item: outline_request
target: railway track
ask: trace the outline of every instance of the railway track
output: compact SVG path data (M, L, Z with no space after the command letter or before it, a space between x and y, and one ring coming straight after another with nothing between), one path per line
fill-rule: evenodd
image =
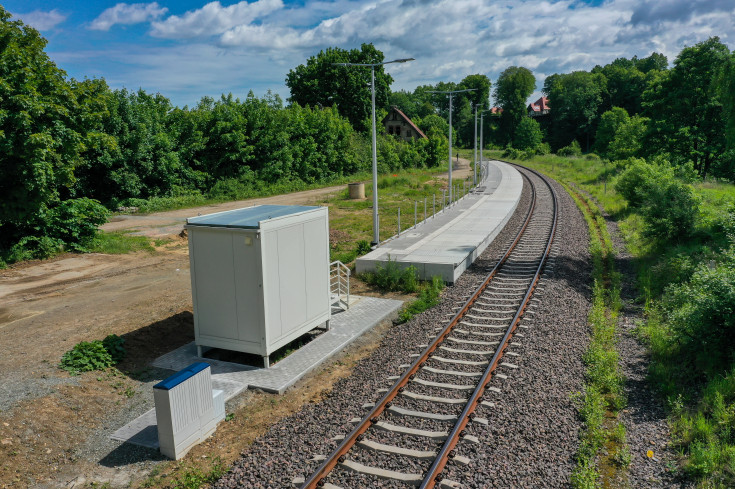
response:
M532 189L532 202L523 225L507 251L476 289L436 330L428 345L422 345L424 352L411 355L416 358L411 365L402 365L404 374L389 379L395 381L378 402L364 406L369 412L365 417L352 419L355 426L330 455L318 458L322 464L308 479L292 481L303 489L314 488L365 487L366 480L384 479L389 486L450 487L461 487L460 483L444 476L448 466L464 466L470 459L461 455L463 444L480 443L466 430L470 423L488 424L488 420L476 414L479 409L494 407L485 394L499 389L495 384L517 368L512 359L519 355L513 349L523 341L520 323L525 314L532 314L528 309L548 258L555 235L559 205L554 190L544 177L530 170L520 168Z

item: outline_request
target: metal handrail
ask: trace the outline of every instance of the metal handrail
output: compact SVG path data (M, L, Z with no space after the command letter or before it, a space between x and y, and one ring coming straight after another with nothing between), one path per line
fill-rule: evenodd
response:
M336 304L344 303L348 310L350 306L350 279L351 271L345 264L338 260L330 263L330 293L336 295ZM346 300L342 300L343 292L346 296Z

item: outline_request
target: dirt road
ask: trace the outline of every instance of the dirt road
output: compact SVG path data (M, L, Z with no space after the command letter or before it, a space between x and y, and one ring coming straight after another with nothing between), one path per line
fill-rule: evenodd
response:
M107 231L125 230L152 237L168 237L172 240L152 253L141 252L127 255L64 255L51 260L25 263L0 271L0 465L0 487L87 487L85 481L108 481L112 487L126 487L132 481L139 481L152 464L150 453L142 458L147 463L119 462L128 456L120 453L112 464L105 436L131 419L130 414L141 406L145 382L163 376L166 372L152 372L148 366L156 357L194 339L187 240L178 236L187 217L259 204L314 204L345 190L342 185L290 194L139 216L118 216L101 228ZM75 378L57 368L61 356L79 342L103 339L108 333L125 337L129 357L119 366L123 374L85 374ZM471 174L467 160L461 160L452 177L462 178Z
M112 218L110 222L102 226L103 231L132 231L132 234L141 235L157 238L166 237L180 232L183 228L186 218L198 215L202 215L236 209L250 206L267 204L276 205L313 205L345 190L345 184L319 189L310 190L275 196L236 201L178 210L153 213L146 215L119 215ZM466 178L472 174L469 160L461 159L453 161L453 179L461 179ZM438 178L448 178L448 173L443 173Z

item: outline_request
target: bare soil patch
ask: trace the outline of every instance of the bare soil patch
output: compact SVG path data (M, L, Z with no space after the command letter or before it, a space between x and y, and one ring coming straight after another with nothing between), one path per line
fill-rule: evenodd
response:
M110 442L109 434L152 407L150 386L171 372L149 367L153 359L194 339L187 240L183 228L186 217L259 204L320 204L345 190L344 184L305 192L146 215L116 216L102 228L107 231L129 231L154 238L167 238L152 251L125 255L65 254L50 260L24 262L0 271L0 334L3 353L0 357L0 488L32 487L55 488L117 487L166 486L189 470L209 470L218 460L227 465L257 437L280 419L297 411L303 404L318 402L338 379L348 375L355 363L375 349L389 324L377 328L282 396L248 391L227 404L234 417L219 427L214 437L194 449L182 462L165 461L154 451ZM124 337L128 357L115 369L72 376L57 368L61 355L79 342L102 339L111 333ZM352 294L411 300L402 293L382 293L352 277ZM455 179L471 173L467 159L452 171ZM347 234L334 229L331 237L336 243L350 238Z

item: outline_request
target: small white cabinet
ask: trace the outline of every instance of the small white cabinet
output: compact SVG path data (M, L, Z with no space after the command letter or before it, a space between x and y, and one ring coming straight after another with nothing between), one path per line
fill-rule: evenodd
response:
M195 342L201 357L202 347L213 347L261 355L267 368L271 353L319 325L327 324L330 318L329 273L329 238L328 211L327 207L261 205L252 207L188 218L186 228L188 233L195 332Z

